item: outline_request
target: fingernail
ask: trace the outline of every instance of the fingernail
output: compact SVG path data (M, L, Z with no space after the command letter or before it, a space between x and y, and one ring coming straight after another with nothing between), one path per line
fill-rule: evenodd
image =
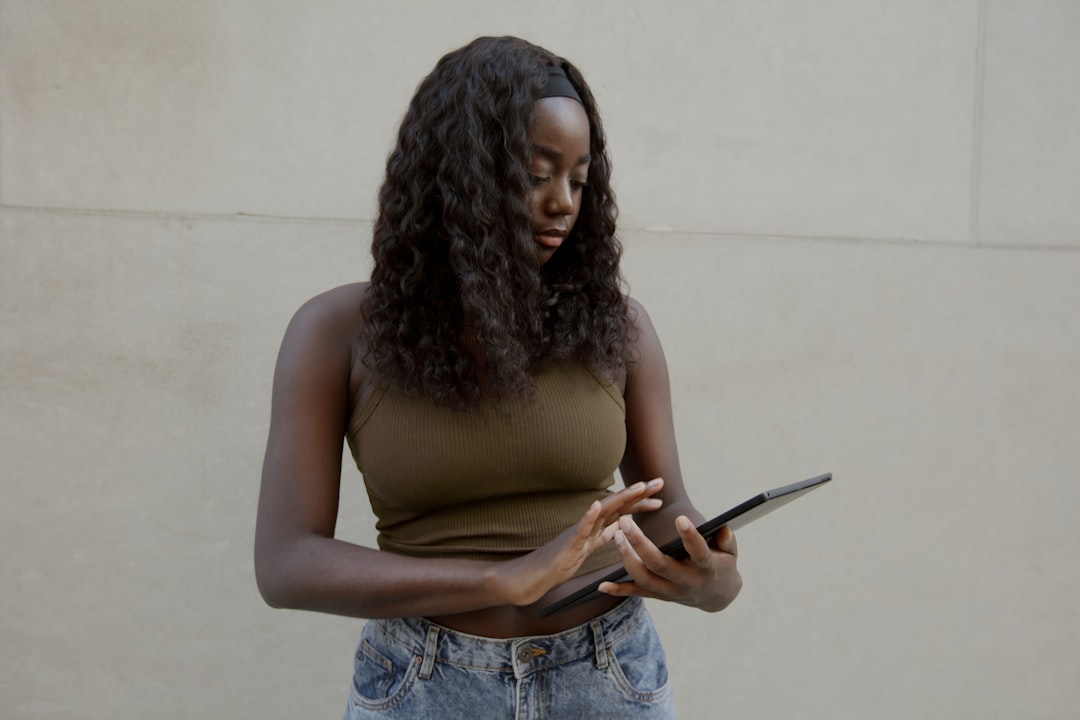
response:
M617 545L622 545L626 542L626 538L621 529L615 531L615 536L614 538Z
M691 529L692 525L689 519L684 516L679 516L676 520L677 528L681 531L687 531Z
M646 484L650 487L655 487L661 484L662 483L662 479L658 478L656 478L651 480Z

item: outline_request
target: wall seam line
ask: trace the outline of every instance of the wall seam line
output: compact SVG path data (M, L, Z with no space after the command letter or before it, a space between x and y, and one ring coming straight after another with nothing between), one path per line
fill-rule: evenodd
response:
M754 241L771 242L808 243L876 247L884 246L971 250L996 250L1080 253L1080 245L1065 245L1045 243L1009 243L993 242L976 245L961 240L842 236L824 236L714 232L630 227L620 232L625 247L627 233L638 233L652 239L679 236L694 238L710 238L717 241L742 242ZM373 224L371 219L327 218L292 216L278 216L238 213L232 214L144 212L0 205L0 213L72 216L105 217L134 220L217 222L259 222L288 224L335 225L366 230Z
M0 203L0 210L33 214L52 214L74 216L110 217L140 220L156 220L179 221L185 220L225 222L244 221L325 224L353 225L358 226L370 225L375 221L365 218L299 216L277 215L238 212L234 213L148 211L103 209L97 208L76 208L53 206L10 205Z

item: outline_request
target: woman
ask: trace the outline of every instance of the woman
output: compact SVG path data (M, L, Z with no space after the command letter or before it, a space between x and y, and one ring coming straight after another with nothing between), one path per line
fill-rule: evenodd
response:
M275 373L272 414L259 503L255 556L258 585L268 604L366 618L347 717L673 717L662 648L640 598L653 597L716 611L725 608L740 590L734 537L726 531L710 546L693 527L703 519L690 503L680 478L665 360L646 311L620 291L614 203L604 137L591 92L575 66L543 49L516 38L481 38L444 57L419 87L401 126L380 194L373 246L376 263L371 282L334 289L304 304L286 330ZM359 547L334 538L343 436L353 451L378 520L380 550ZM606 596L542 619L537 611L622 563L634 581L600 585ZM678 562L659 553L656 544L681 536L691 558ZM609 492L617 467L626 487Z

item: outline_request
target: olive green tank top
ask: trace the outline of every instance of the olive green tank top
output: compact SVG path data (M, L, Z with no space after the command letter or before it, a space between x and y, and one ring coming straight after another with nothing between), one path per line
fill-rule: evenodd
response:
M580 365L559 365L540 368L533 377L537 392L530 398L482 404L479 413L471 414L439 407L429 399L394 390L376 390L351 416L346 436L377 519L378 543L381 550L412 556L499 560L512 559L536 549L578 521L590 504L607 493L625 448L625 405L619 391L610 382ZM610 543L588 559L579 574L619 561Z

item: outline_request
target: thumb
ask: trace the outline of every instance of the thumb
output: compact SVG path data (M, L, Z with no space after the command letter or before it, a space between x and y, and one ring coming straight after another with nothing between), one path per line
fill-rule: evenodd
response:
M720 531L716 537L716 548L721 551L732 555L737 556L738 552L736 539L733 531L725 525Z

